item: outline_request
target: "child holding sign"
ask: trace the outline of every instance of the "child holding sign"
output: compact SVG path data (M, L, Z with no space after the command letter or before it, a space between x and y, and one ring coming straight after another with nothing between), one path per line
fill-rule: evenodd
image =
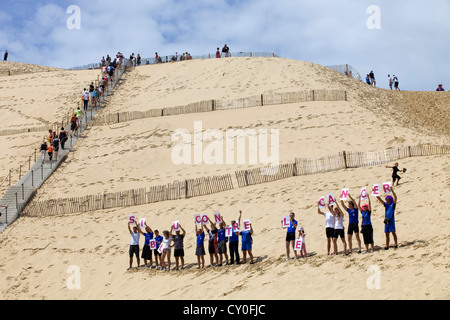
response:
M300 226L298 228L298 239L300 239L302 240L302 244L300 252L300 254L302 258L307 256L307 254L305 242L305 238L306 234L305 235L304 228Z
M339 254L338 253L337 248L337 241L338 237L340 237L344 247L344 253L347 254L347 245L345 239L345 229L343 224L344 220L344 215L339 206L337 202L335 203L336 207L334 209L330 206L328 206L330 212L334 215L335 219L335 231L333 236L334 254L335 255Z
M205 225L203 225L203 227L209 235L208 248L209 253L210 257L210 265L207 267L217 266L218 264L217 243L217 236L218 230L216 227L215 223L213 223L208 217L211 226L211 230ZM214 258L215 260L216 263L214 263Z
M282 227L285 227L284 223L288 223L287 232L285 241L286 247L286 260L287 262L290 258L290 247L291 245L295 255L295 259L297 259L298 258L296 249L295 251L294 249L295 241L297 224L298 224L296 220L295 219L295 213L291 212L289 215L289 221L285 221L284 222L285 218L281 221L282 225Z
M204 268L205 261L204 257L205 255L204 242L205 234L202 227L199 229L197 229L197 224L195 224L195 233L197 236L196 246L196 250L195 255L197 256L198 268L198 269L203 268Z
M235 232L236 230L236 226L240 226L241 217L242 215L242 211L239 211L239 218L237 223L235 220L231 220L232 231L232 235L229 239L230 262L231 266L236 260L236 264L240 264L239 245L239 239L238 234L237 236Z
M349 245L349 253L353 252L352 251L352 239L353 233L354 231L355 235L358 245L358 253L361 253L361 241L359 235L358 216L359 210L355 206L356 202L355 201L351 196L349 192L348 195L349 199L350 197L350 201L348 201L348 209L345 205L343 200L341 200L341 204L346 211L348 212L349 216L349 221L347 234Z
M226 223L222 216L222 221L220 222L218 231L217 235L218 239L217 247L217 251L219 255L219 262L218 266L222 266L223 262L224 261L225 261L225 265L228 265L228 257L226 245L227 239L225 234L226 232L226 228L225 230ZM225 260L223 260L223 256L225 256Z
M377 198L383 205L385 209L385 221L384 219L385 227L385 231L386 243L385 250L389 250L390 237L390 233L392 233L395 245L394 248L398 248L396 231L395 224L395 218L394 216L396 207L397 197L392 186L390 189L392 196L388 195L385 202L378 196Z
M177 233L173 236L174 242L174 255L176 263L176 270L179 270L179 260L181 260L181 269L184 269L184 248L183 241L186 233L182 226L180 224L178 229L181 229L182 233L178 230L174 233ZM173 227L172 225L172 229L173 231Z
M173 242L173 238L169 236L171 235L173 226L171 228L170 234L167 230L163 231L163 235L164 237L162 243L162 251L161 262L162 268L166 271L170 271L171 261L170 256L171 258L171 248L175 245L170 243ZM167 259L167 266L166 263L166 257Z
M363 253L368 253L369 251L369 243L371 246L371 251L369 252L373 253L374 251L373 230L371 222L371 204L369 195L367 193L368 204L363 204L365 205L361 206L361 198L359 199L358 206L360 208L362 217L362 224L361 231L363 235L364 242L366 249L367 250Z
M155 235L156 249L154 249L154 250L156 269L162 269L161 257L161 253L158 250L159 246L162 244L163 238L163 237L159 235L159 231L155 229L154 233Z
M143 258L145 266L151 269L152 267L152 251L150 248L150 242L153 238L153 233L152 229L148 226L146 222L145 223L145 227L146 233L143 233L145 240L144 246L142 252L141 258ZM148 260L150 263L149 265L147 262Z
M244 265L246 262L246 260L247 252L250 258L250 264L254 264L253 256L252 251L252 241L251 236L253 233L253 231L251 223L249 223L250 230L244 230L239 232L235 232L237 236L238 235L242 236L242 245L241 249L243 253L243 261Z

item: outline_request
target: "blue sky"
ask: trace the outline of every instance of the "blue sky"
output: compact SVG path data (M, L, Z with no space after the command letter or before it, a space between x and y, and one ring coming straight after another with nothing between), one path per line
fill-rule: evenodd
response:
M129 0L125 1L79 0L44 1L18 0L1 0L0 19L0 53L9 50L9 60L66 68L97 62L107 54L113 55L119 51L127 55L133 52L144 57L153 57L156 51L164 55L188 51L194 55L213 53L226 42L232 51L275 52L281 57L314 62L324 65L351 64L363 75L374 69L379 87L387 87L387 73L396 74L400 80L400 87L405 90L435 90L438 83L442 83L446 89L450 88L450 64L448 60L450 48L448 37L450 30L450 0L419 1L415 0L247 0ZM81 22L80 29L71 30L67 28L67 20L72 15L66 12L70 5L79 5ZM373 13L366 10L373 4L379 7L379 29L368 29L367 20L372 21Z

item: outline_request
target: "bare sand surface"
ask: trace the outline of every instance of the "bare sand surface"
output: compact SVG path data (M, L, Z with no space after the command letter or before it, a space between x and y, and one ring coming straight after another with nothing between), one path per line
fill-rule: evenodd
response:
M391 180L391 171L383 166L343 170L324 174L297 177L197 198L55 217L20 218L0 235L0 298L5 299L217 299L449 299L448 257L449 221L444 207L449 193L449 155L399 160L400 166L408 169L396 191L399 199L396 214L399 249L384 251L384 208L372 198L375 250L374 254L326 256L325 218L317 214L317 200L329 192L339 193L346 186L355 195L361 187ZM229 173L251 165L174 165L169 157L174 144L170 139L171 133L180 127L192 131L195 121L202 121L203 129L251 128L280 129L280 162L292 161L294 157L318 157L342 151L376 151L391 147L421 144L448 144L449 134L448 94L430 93L391 92L369 87L321 66L285 59L238 59L234 58L140 67L127 74L104 113L181 105L206 99L237 98L268 92L283 92L307 89L335 88L348 90L348 102L314 102L139 120L114 126L92 127L68 159L37 193L37 200L95 194L166 183L191 177ZM238 217L238 210L243 210L243 219L251 219L255 231L253 249L257 264L196 270L194 226L194 214L220 212L227 222ZM130 236L126 226L128 214L145 217L153 229L166 230L177 219L186 229L185 249L187 270L168 272L144 269L127 271ZM11 88L8 82L8 90L2 90L3 100L26 99L24 117L10 104L2 105L10 118L1 125L30 123L39 124L66 112L56 105L44 112L46 99L36 87L27 96L19 91L20 83ZM281 217L292 211L305 229L308 258L285 261L285 231L280 226ZM71 272L75 268L80 270L81 282L79 289L70 289ZM66 88L73 86L70 95L77 99L79 86L69 81ZM56 78L39 76L42 84L52 86ZM377 290L369 284L375 274L381 282ZM39 109L34 109L33 99L41 102ZM20 141L4 140L12 144ZM23 141L35 138L26 136Z

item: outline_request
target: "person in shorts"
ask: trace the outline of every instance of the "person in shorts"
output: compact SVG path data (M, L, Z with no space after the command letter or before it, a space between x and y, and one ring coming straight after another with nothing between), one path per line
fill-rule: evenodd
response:
M371 248L370 252L373 253L374 251L373 230L371 222L371 207L370 196L368 195L367 194L368 204L363 204L361 207L360 201L361 203L361 199L359 199L358 207L359 207L361 211L362 219L361 233L363 234L363 238L366 250L364 253L369 253L369 246L370 244Z
M397 187L401 178L398 174L401 170L398 168L399 164L397 163L395 163L394 166L387 166L385 167L393 170L392 175L392 186L396 185ZM406 169L403 169L403 172L406 172Z
M147 232L143 233L143 234L145 238L145 242L142 251L141 258L144 259L144 264L146 268L152 269L152 262L153 264L152 257L152 251L150 248L150 240L152 240L154 236L152 229L148 226L146 222L145 223L145 231Z
M351 196L352 195L348 194L350 201L348 201L348 207L346 207L343 200L341 200L341 204L344 209L348 212L349 216L349 222L348 226L347 235L349 246L349 251L351 254L352 250L352 243L353 233L355 233L355 235L358 245L358 252L360 255L361 251L361 241L359 235L359 223L358 216L359 212L358 208L355 207L356 202L355 201Z
M135 225L131 231L130 225L128 222L128 229L131 236L129 251L129 258L130 258L129 262L129 266L128 270L132 269L133 261L133 256L136 256L137 263L137 267L138 269L140 265L139 252L139 237L141 232L137 223L137 221L135 221Z
M204 260L205 253L204 244L205 234L203 230L203 226L199 229L198 229L196 224L195 224L196 244L196 249L195 254L197 257L198 269L204 268L205 262L205 258Z
M173 238L171 236L171 232L164 230L163 233L162 249L161 262L162 266L162 270L169 271L170 271L171 263L171 247L175 246L173 245L175 244L170 244L173 242ZM167 260L167 265L166 262L166 258Z
M217 236L218 230L215 223L214 223L210 220L209 219L211 228L210 230L206 225L203 225L203 227L208 234L209 235L208 246L208 250L210 257L210 265L207 267L217 266L218 264L217 242Z
M226 223L223 219L223 217L222 216L222 221L220 222L219 227L217 234L217 241L218 239L217 246L217 250L219 257L219 262L218 266L222 266L224 261L226 266L227 264L228 266L228 260L227 247L226 245L227 239L225 235L225 229ZM225 260L223 258L223 256L225 256Z
M398 247L395 222L395 211L396 207L397 197L392 186L391 188L392 196L389 195L385 197L386 202L381 199L379 195L377 198L383 205L385 209L385 218L384 222L385 226L385 231L386 243L385 250L389 250L390 238L390 233L392 233L395 245L393 246L396 250Z
M247 254L248 254L250 258L250 264L254 264L254 261L252 251L252 241L253 243L251 236L253 233L253 229L251 223L250 226L250 230L248 231L244 231L236 232L235 231L236 235L240 235L242 237L242 241L241 250L243 253L243 262L245 265Z
M287 232L285 241L286 249L286 260L287 262L290 258L290 246L291 248L291 245L295 255L295 259L297 259L298 258L297 253L298 252L294 250L296 235L296 230L298 222L295 219L295 213L291 212L289 216L290 218L289 227L287 228ZM283 221L281 221L281 222L283 226Z
M162 269L161 257L161 253L158 252L158 249L161 244L162 244L163 240L163 236L159 235L159 231L157 230L154 231L156 245L156 249L154 249L154 252L156 269Z
M328 211L329 212L322 212L319 207L318 210L318 214L320 214L324 216L326 220L326 228L327 248L327 255L330 255L331 245L334 234L335 229L335 217L333 213Z
M340 238L343 244L344 249L343 253L347 255L347 245L345 240L345 236L344 219L344 215L337 202L335 204L336 207L333 209L329 204L328 207L330 211L334 216L335 218L334 236L333 234L334 255L338 255L337 244L337 239Z
M176 270L184 269L184 246L183 241L185 237L186 233L182 226L180 224L181 233L179 229L174 233L176 234L172 236L174 240L174 254L176 265ZM171 233L172 235L172 231L173 227L172 225ZM181 262L181 269L180 266L180 260Z

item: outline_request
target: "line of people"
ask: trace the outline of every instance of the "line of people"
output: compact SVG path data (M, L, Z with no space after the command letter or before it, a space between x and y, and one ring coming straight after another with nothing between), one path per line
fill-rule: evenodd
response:
M333 205L328 204L328 211L323 211L318 208L318 214L323 215L326 221L327 255L338 255L337 239L340 238L343 246L343 253L347 255L353 252L353 235L354 233L358 246L358 253L362 253L359 224L359 211L361 211L362 222L361 227L365 248L365 253L374 253L373 229L371 220L372 214L372 206L370 197L367 193L367 203L362 205L360 198L357 205L355 200L348 194L349 200L346 206L343 200L341 200L341 208L337 202ZM390 248L390 234L392 234L394 242L394 248L398 248L398 243L395 224L395 212L397 200L397 196L392 187L391 188L392 195L386 196L384 201L377 195L377 200L382 204L385 210L384 224L385 240L386 240L384 249L387 250ZM345 238L344 215L344 211L348 212L349 218L347 233L348 249L347 251L347 243ZM331 253L331 242L333 245L333 253Z
M173 224L170 231L164 230L161 236L158 230L152 230L145 221L145 232L141 230L136 220L132 230L128 222L128 229L131 236L129 251L129 271L133 266L133 258L136 257L137 267L145 267L151 269L170 271L172 265L171 261L172 249L174 249L175 265L175 270L181 270L185 268L185 264L184 239L186 235L185 229L180 225L178 230L173 234ZM206 253L204 245L205 237L207 232L209 237L208 244L208 250L210 261L209 267L219 267L225 265L241 264L239 250L239 236L241 236L241 250L243 255L243 259L242 263L246 264L248 255L251 265L255 263L252 251L252 239L253 229L251 225L248 231L232 228L232 235L226 238L225 231L226 223L223 218L218 227L216 223L209 219L210 227L203 223L199 226L195 225L196 244L195 251L195 255L197 258L197 268L201 269L205 268L205 257ZM139 245L140 235L144 235L145 239L141 254ZM154 239L157 249L150 250L150 241ZM243 211L239 211L239 217L237 223L239 227ZM236 221L232 220L231 225L236 227ZM141 257L144 261L144 265L141 266L140 261ZM227 241L230 255L228 257L227 246ZM155 264L153 267L153 257L154 256Z

